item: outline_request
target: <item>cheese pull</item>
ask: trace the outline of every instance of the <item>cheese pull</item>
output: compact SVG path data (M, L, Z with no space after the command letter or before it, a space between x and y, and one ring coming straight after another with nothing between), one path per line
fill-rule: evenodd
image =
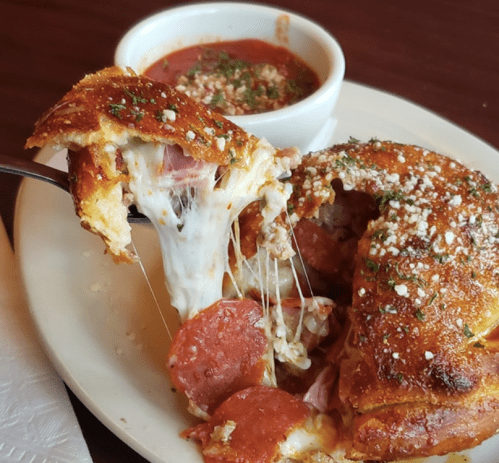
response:
M173 306L177 308L183 321L222 298L223 275L228 271L228 249L232 224L240 212L251 202L263 200L263 229L285 208L289 193L278 179L299 162L298 150L279 151L264 140L257 139L223 117L169 86L135 74L131 71L113 67L85 77L37 121L34 133L27 141L26 147L49 145L68 149L69 172L75 208L83 227L102 237L109 252L117 262L134 262L137 258L130 248L131 228L126 219L128 207L132 204L149 219L157 229L161 245L167 285Z

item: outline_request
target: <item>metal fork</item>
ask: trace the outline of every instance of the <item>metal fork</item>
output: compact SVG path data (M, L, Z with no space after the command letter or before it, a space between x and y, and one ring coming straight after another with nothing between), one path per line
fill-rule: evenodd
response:
M23 176L32 178L50 183L68 192L70 191L69 186L69 180L68 173L40 163L27 159L10 157L5 155L0 154L0 172ZM128 222L133 223L148 223L149 219L145 216L137 211L136 207L130 206L128 216Z

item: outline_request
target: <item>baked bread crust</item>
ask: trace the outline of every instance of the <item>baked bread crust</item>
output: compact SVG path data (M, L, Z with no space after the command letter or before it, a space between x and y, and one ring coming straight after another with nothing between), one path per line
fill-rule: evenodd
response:
M295 189L290 201L296 217L290 216L295 224L301 216L316 216L318 207L330 198L331 180L341 179L344 189L362 191L376 198L380 214L379 218L370 221L358 243L353 280L352 303L348 310L347 334L331 350L329 356L332 363L339 367L339 375L331 406L344 416L348 459L381 461L446 453L472 447L496 433L499 427L499 344L493 334L499 322L499 197L496 187L482 175L444 156L418 147L374 140L368 143L349 143L305 156L290 180Z
M135 256L126 247L131 241L131 229L127 221L127 211L131 197L127 195L126 184L129 179L127 169L120 155L120 147L125 146L130 140L139 139L144 143L177 144L192 158L221 166L227 166L235 163L243 169L259 140L220 115L201 105L169 86L156 82L127 70L111 67L85 77L78 83L53 107L44 113L36 123L34 133L27 141L25 148L49 146L69 149L68 160L71 189L76 211L81 219L82 226L102 237L115 262L134 262Z
M174 143L179 145L194 158L220 165L229 165L235 158L243 162L258 140L224 117L197 103L172 87L114 66L84 77L53 107L44 113L36 123L34 133L27 141L25 148L50 144L63 145L71 149L95 144L101 146L111 143L120 143L122 137L137 137L145 142ZM222 149L220 139L224 140Z

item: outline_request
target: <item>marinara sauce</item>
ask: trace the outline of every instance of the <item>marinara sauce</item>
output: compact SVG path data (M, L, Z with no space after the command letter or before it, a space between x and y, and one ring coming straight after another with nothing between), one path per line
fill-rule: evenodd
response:
M150 78L171 85L214 110L225 115L255 114L283 108L304 99L320 87L319 76L303 61L284 47L275 45L256 39L244 39L235 41L228 41L197 45L179 50L165 56L146 69L144 74Z

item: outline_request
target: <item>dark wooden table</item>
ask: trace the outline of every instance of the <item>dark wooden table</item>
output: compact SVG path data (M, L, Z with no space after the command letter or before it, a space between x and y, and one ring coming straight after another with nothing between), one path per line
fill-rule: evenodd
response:
M499 149L499 2L495 0L420 0L413 2L402 2L398 0L274 0L266 3L282 6L308 16L331 31L342 45L345 54L347 79L394 93L435 112L473 133L495 147ZM0 136L3 154L29 158L35 155L35 151L24 151L23 145L39 115L56 101L85 74L112 64L115 46L122 35L132 24L148 14L178 3L166 0L0 0L0 67ZM124 444L95 419L71 393L71 398L94 461L138 463L146 461ZM19 178L0 173L0 213L8 232L12 237L14 204Z

